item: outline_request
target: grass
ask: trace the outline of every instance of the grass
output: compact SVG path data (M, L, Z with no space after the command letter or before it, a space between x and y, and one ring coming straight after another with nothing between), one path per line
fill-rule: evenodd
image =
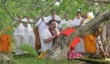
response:
M45 59L39 59L36 57L34 57L30 55L22 55L20 56L14 56L14 60L16 63L14 64L77 64L81 62L77 60L66 60L68 59L59 60Z

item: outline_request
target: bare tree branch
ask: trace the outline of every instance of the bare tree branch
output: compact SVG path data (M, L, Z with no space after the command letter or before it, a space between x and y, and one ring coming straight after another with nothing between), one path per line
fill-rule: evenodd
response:
M105 3L110 4L110 0L86 0L88 1L101 3Z

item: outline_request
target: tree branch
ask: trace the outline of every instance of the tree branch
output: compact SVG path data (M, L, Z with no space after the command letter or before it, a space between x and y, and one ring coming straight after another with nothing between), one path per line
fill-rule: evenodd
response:
M42 15L43 14L52 6L58 1L60 0L55 0L43 11L37 19L33 22L25 22L18 20L14 19L14 18L9 11L4 1L5 0L2 0L2 2L6 10L10 16L14 21L17 21L21 23L29 23L33 24L34 22L34 24L39 20Z
M58 1L60 0L55 0L45 9L35 21L35 23L39 20L42 15L43 14L52 6Z
M28 6L32 9L35 10L35 8L27 3L26 1L26 3L15 0L13 0L22 4L26 4Z
M9 11L6 5L4 0L2 0L2 2L7 12L14 21L14 18L10 12Z
M86 0L88 1L101 3L105 3L110 4L110 0Z

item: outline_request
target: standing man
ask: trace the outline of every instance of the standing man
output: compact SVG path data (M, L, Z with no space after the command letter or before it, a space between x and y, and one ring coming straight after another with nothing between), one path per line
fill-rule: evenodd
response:
M20 50L19 45L22 43L24 43L24 32L25 28L22 23L20 23L16 21L13 23L14 29L14 35L15 47L15 55L23 54L23 52L24 51ZM22 21L22 20L19 15L18 15L16 19Z
M46 20L47 24L50 20L55 20L57 22L57 26L56 26L58 29L58 26L61 21L60 17L57 15L56 16L56 12L53 8L50 12L51 15L46 18Z
M37 25L40 37L41 38L43 30L45 30L47 28L46 21L46 17L44 17L44 13L42 16L35 25L36 27Z
M64 30L64 29L72 27L71 26L71 22L73 21L69 19L69 14L65 14L64 16L64 20L61 21L59 25L60 31Z
M31 46L35 48L35 35L33 29L30 24L26 23L23 23L23 24L25 27L25 41L28 45L30 43ZM25 22L33 22L33 20L29 18L31 17L29 16L28 16L24 19L22 20Z
M37 51L40 51L39 47L42 41L43 42L43 40L41 39L42 33L47 28L47 25L46 25L46 17L44 17L44 13L41 18L38 21L35 25L36 30L38 28L38 29L35 34L36 34L36 37L37 39L36 40L38 41L36 42L36 49ZM40 38L40 41L39 41ZM38 33L37 32L38 31ZM37 33L37 34L36 34Z

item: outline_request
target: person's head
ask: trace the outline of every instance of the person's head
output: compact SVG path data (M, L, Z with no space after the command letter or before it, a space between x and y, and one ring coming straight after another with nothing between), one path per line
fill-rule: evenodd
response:
M50 11L51 15L51 16L56 15L56 13L55 9L53 9Z
M26 19L29 20L30 20L30 16L26 16Z
M84 15L86 19L90 16L89 15L88 13L84 13L86 14Z
M51 29L54 30L56 27L56 21L54 20L50 20L48 24Z
M81 12L79 11L77 11L77 18L79 19L81 16Z
M65 14L64 17L64 19L68 20L69 18L69 14Z

